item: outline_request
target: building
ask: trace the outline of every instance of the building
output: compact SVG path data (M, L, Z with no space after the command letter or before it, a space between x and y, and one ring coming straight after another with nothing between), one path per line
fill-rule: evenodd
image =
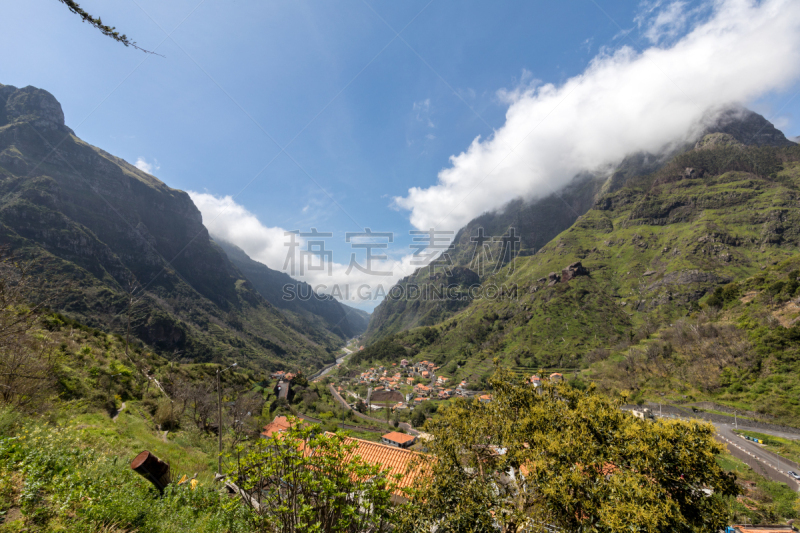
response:
M563 375L560 373L552 373L549 378L552 383L563 381Z
M530 381L534 388L537 388L541 386L541 378L537 375L534 374L530 379Z
M351 437L344 437L343 444L347 447L354 445L348 453L348 458L360 457L366 463L380 466L384 471L389 479L399 476L392 499L392 503L399 504L408 501L403 489L411 487L418 478L429 475L428 461L424 461L425 455L405 449L355 438Z
M414 386L414 393L418 396L428 396L430 393L431 388L427 386L422 384L418 384Z
M272 422L262 428L265 430L260 434L265 438L269 438L276 434L281 433L289 429L291 425L285 416L276 416Z
M733 525L735 526L730 526L725 529L725 533L785 533L794 532L798 531L789 525Z
M492 401L492 395L484 394L486 395L482 395L479 397L479 401L482 403L488 403Z
M400 448L408 448L414 444L415 440L414 436L398 432L391 432L382 436L381 443L390 446Z

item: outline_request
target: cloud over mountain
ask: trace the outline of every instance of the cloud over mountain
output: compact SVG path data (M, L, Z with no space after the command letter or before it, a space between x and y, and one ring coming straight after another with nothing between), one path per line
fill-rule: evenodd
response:
M363 304L366 309L378 303L399 278L412 274L418 266L410 264L413 257L409 254L396 261L391 259L372 261L368 266L363 253L357 253L357 262L363 267L368 267L372 273L349 267L349 262L345 264L327 260L322 270L306 269L300 274L299 261L303 260L300 253L314 248L309 246L309 239L297 238L298 247L294 249L289 248L290 236L286 235L287 230L279 227L268 227L262 224L255 215L239 204L230 196L218 197L211 194L187 191L191 198L203 215L203 223L213 237L235 244L253 259L273 269L285 272L294 278L309 283L317 292L331 295L340 300L346 300L355 305ZM373 249L373 256L387 254L387 249ZM293 270L291 262L287 262L287 255L294 251L295 261ZM312 264L321 264L315 257ZM360 252L359 248L354 248L353 252ZM378 271L389 275L376 274Z
M789 0L717 0L708 6L711 14L667 46L654 45L640 53L627 45L613 51L605 50L593 59L585 71L561 84L530 85L499 93L509 104L505 124L486 139L476 138L464 152L451 157L451 166L441 171L435 186L411 188L406 196L393 199L398 207L409 210L411 223L418 228L458 229L480 213L498 209L511 200L521 196L532 199L555 193L581 171L611 167L631 152L644 151L658 153L697 134L715 111L733 103L746 103L769 92L787 88L800 75L800 2ZM649 30L647 37L654 42L688 22L678 1L649 12L650 22L637 21Z

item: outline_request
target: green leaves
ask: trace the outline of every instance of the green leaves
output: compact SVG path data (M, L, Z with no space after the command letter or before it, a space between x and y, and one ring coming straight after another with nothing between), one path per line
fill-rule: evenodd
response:
M382 531L391 519L390 504L397 482L389 478L380 466L368 463L357 455L354 442L347 443L341 435L320 432L318 425L298 425L299 420L291 418L292 428L269 439L261 439L248 447L240 447L233 478L244 492L242 499L252 512L252 523L257 531L288 533L314 531L329 533L358 533L364 531Z
M456 400L425 428L435 436L428 446L435 455L433 483L418 489L413 510L408 515L402 531L412 531L421 524L436 525L443 531L490 531L495 523L505 531L520 531L531 519L542 520L571 531L717 531L725 522L727 508L721 496L738 493L733 477L723 472L714 459L720 449L713 439L713 427L695 423L642 421L620 410L621 400L598 396L592 388L584 392L562 385L544 385L539 392L501 369L491 379L495 400L488 404ZM702 489L710 489L714 493L708 497Z

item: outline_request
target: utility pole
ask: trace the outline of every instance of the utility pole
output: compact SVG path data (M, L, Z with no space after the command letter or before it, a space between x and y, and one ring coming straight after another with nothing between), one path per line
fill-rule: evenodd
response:
M218 397L218 470L219 474L222 474L222 432L223 428L222 417L222 409L221 405L222 399L220 374L238 365L234 362L232 365L224 369L217 369L216 373Z

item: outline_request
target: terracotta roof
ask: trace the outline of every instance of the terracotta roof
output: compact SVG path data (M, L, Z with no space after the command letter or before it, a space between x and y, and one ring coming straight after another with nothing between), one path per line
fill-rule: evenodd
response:
M399 475L402 477L397 481L398 489L410 487L417 478L425 474L428 458L424 455L416 452L351 437L345 437L342 443L346 445L353 444L357 445L348 452L348 458L359 457L365 462L374 465L379 465L386 471L389 476ZM395 494L400 494L399 490Z
M398 432L391 432L382 436L382 438L394 442L401 444L414 440L414 437L410 435Z
M793 531L792 526L777 525L751 526L746 525L744 526L732 526L737 531L741 531L741 533L786 533Z
M285 416L276 416L274 420L270 423L264 427L263 435L267 437L271 437L275 433L280 433L289 429L291 425Z

